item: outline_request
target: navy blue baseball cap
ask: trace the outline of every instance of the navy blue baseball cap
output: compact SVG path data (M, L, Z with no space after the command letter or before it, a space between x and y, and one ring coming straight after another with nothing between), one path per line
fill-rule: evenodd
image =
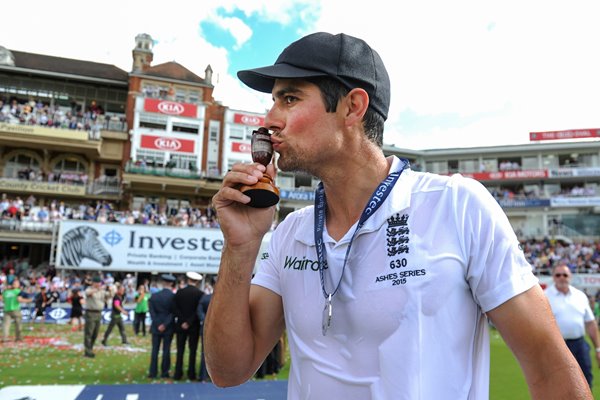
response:
M176 280L175 276L174 276L171 274L161 274L160 277L163 281L170 282L175 282Z
M284 49L272 66L239 71L237 75L240 80L248 86L261 92L270 93L274 85L275 79L289 79L328 76L337 80L349 89L360 88L364 89L369 95L369 106L387 119L390 101L390 81L387 71L379 54L368 45L364 40L342 33L335 35L324 32L318 32L306 36L294 42Z

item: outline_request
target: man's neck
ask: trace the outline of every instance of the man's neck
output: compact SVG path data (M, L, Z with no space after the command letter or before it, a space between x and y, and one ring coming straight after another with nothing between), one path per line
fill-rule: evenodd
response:
M370 158L362 163L351 162L342 168L337 169L341 175L326 177L323 180L327 201L327 215L326 220L328 233L336 241L342 238L346 233L359 219L369 199L379 184L389 173L390 163L382 156Z
M565 295L567 295L569 292L569 287L568 285L566 286L562 286L560 287L556 286L557 290L561 293Z

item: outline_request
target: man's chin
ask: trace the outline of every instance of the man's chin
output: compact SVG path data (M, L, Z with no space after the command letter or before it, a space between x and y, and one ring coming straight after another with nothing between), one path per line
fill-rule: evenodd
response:
M310 166L307 166L296 158L291 159L284 157L280 156L277 160L277 169L283 172L298 173L302 173L312 175Z

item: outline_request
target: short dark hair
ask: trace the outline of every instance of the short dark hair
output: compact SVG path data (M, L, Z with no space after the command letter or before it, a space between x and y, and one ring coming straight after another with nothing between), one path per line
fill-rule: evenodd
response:
M316 85L320 90L325 105L326 111L332 113L336 111L337 105L341 99L349 93L350 89L335 79L330 77L311 77L305 79ZM369 105L363 119L363 127L366 135L369 140L381 148L383 145L384 118Z

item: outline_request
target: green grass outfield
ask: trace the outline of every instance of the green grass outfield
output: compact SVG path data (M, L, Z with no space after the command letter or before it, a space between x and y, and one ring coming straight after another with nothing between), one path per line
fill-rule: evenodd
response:
M25 341L18 344L11 342L0 345L0 387L12 385L93 384L173 383L173 380L151 380L146 378L149 362L150 337L134 337L131 326L126 327L130 346L121 346L118 330L111 334L108 347L99 346L101 335L96 346L96 359L83 358L83 332L70 332L70 327L64 325L36 324L25 323L24 328ZM491 361L490 400L517 400L530 399L523 376L515 359L497 332L491 330ZM594 364L594 398L600 399L600 370ZM287 364L278 375L268 379L287 379ZM107 325L103 325L100 334L104 333ZM174 341L171 350L175 349Z

